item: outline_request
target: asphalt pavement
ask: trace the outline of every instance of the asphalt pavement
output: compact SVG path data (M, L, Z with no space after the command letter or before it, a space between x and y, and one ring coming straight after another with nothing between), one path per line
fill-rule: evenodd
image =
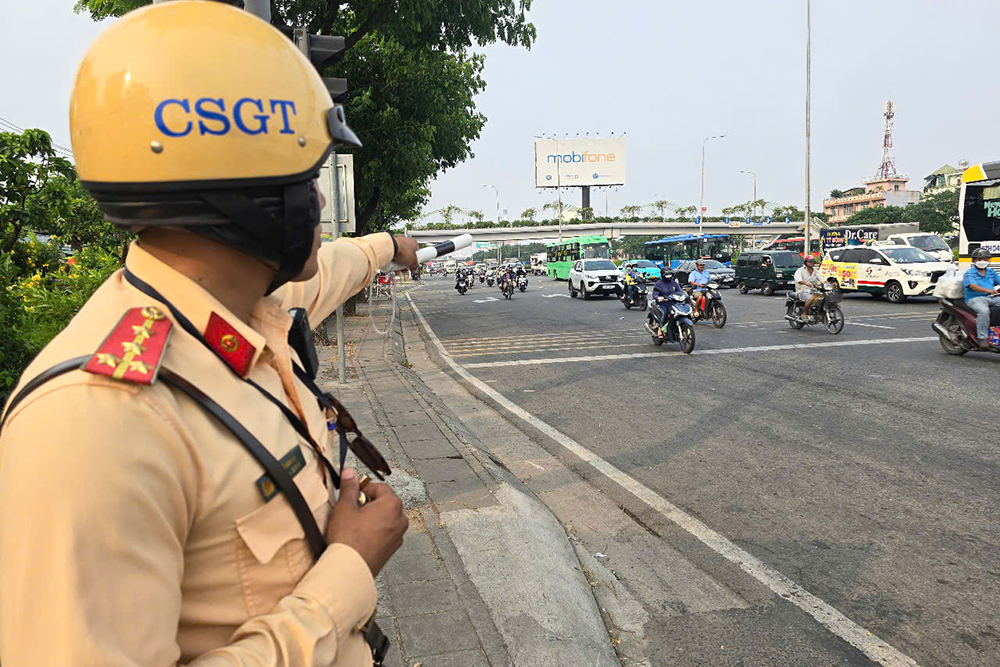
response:
M410 295L451 373L616 506L646 533L643 544L618 543L618 556L598 558L647 617L640 632L648 665L1000 665L1000 534L997 521L999 429L990 415L1000 356L975 354L952 358L942 350L930 327L938 308L931 298L895 305L864 295L849 295L841 305L848 321L839 336L813 326L795 332L784 319L783 297L722 291L730 319L723 329L699 322L695 354L683 355L673 345L654 346L642 326L646 314L625 308L615 299L570 299L566 282L537 277L510 301L484 283L460 297L450 276L429 278Z

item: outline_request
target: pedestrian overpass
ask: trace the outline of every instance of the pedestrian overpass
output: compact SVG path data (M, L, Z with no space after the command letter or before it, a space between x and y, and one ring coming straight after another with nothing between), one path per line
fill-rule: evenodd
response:
M804 225L800 222L747 223L741 222L736 226L722 222L706 222L700 228L696 222L610 222L563 225L557 225L471 229L463 228L427 230L422 229L408 230L407 234L422 243L439 243L463 234L471 234L476 242L510 242L552 239L582 236L604 236L610 239L628 236L669 236L682 234L719 233L734 235L776 235L786 233L801 233ZM818 235L818 228L814 232Z

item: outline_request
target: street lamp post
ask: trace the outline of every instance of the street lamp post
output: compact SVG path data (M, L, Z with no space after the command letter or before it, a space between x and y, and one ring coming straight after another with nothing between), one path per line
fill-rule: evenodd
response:
M707 141L711 139L723 138L727 135L715 135L704 138L703 142L701 174L701 192L699 210L699 234L703 234L703 226L705 209L704 204L704 190L705 168L705 152Z
M497 226L500 227L500 215L499 192L497 186L488 184L483 184L483 187L489 187L494 189L496 196L496 211L497 213L496 218ZM498 263L502 263L502 258L500 255L502 252L501 247L498 247Z
M752 211L751 216L755 215L755 202L757 201L756 180L756 176L755 172L747 170L741 170L740 173L744 173L751 174L753 178L753 198L752 202L754 202Z
M804 251L806 255L810 254L811 243L810 236L810 220L811 216L810 209L810 154L811 132L811 0L806 0L807 8L806 70L805 123L806 136L805 155L805 197L804 220Z

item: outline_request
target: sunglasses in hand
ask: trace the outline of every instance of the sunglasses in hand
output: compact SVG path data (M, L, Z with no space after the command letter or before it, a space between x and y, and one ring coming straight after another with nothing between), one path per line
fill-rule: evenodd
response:
M373 472L380 481L384 481L385 476L391 475L391 470L386 460L371 441L363 435L352 416L345 406L341 403L330 393L326 392L324 396L336 413L335 423L338 430L342 435L347 436L351 434L355 437L349 437L347 443L349 448L361 462Z

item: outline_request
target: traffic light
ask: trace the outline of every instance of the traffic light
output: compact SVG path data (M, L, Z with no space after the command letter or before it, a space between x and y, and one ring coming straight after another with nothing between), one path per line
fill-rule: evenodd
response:
M336 60L338 55L344 51L345 45L345 38L341 36L330 36L309 34L306 28L293 28L293 40L301 51L317 69L321 74L325 68ZM334 102L342 102L346 99L348 87L347 79L341 78L323 77L324 82Z

